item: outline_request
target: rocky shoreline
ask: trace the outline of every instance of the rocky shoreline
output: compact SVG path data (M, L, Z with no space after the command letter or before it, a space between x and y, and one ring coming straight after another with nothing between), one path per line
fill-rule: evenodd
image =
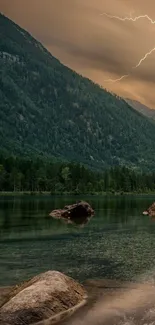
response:
M51 325L55 324L62 325L122 325L124 324L133 325L155 324L155 286L150 284L123 282L105 279L103 280L87 280L81 285L72 279L58 272L50 271L38 276L18 287L8 287L0 288L0 325L26 325ZM44 307L42 303L41 303L38 309L33 307L33 312L29 309L27 314L22 309L17 318L17 305L21 304L25 306L24 295L28 295L29 301L26 300L29 307L33 305L34 301L38 303L38 292L44 302ZM50 293L51 305L45 293L49 293L48 282L45 291L42 286L44 279L48 277L52 278L55 281L53 294L50 288ZM61 285L64 285L65 281L69 281L67 292ZM41 319L34 322L31 317L26 317L31 314L34 318L39 316ZM61 284L57 282L56 278L61 278ZM39 291L37 291L38 286L34 286L35 283L39 283ZM29 287L30 291L23 291ZM33 300L30 301L30 295ZM36 278L39 282L35 282ZM23 296L21 292L25 292ZM6 310L8 314L4 314Z

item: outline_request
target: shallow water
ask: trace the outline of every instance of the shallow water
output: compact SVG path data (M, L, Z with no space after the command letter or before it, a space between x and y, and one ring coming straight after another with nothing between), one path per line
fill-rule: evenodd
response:
M0 285L10 285L18 283L39 273L52 269L61 271L81 281L90 278L109 278L125 280L133 280L140 277L144 280L148 280L154 275L155 263L155 221L146 216L142 216L142 211L146 209L154 200L154 196L120 196L90 197L85 198L81 197L50 197L52 196L26 197L0 197ZM84 228L65 224L61 221L52 219L48 215L50 211L56 208L62 208L64 205L72 203L80 199L85 199L92 205L96 213L89 223Z

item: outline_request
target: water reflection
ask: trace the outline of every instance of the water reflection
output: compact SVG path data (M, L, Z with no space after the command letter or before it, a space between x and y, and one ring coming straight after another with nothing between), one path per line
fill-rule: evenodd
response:
M127 280L132 279L138 274L155 266L155 243L154 239L155 229L155 223L147 216L143 216L142 213L154 200L153 196L124 196L86 197L78 198L88 202L95 211L95 215L87 225L83 228L69 224L65 224L60 221L49 217L49 212L55 209L62 208L66 205L72 204L76 202L77 198L73 197L42 197L28 197L16 198L10 197L0 198L0 284L12 284L23 280L43 271L50 269L57 269L81 280L89 278L102 277L122 278Z
M0 240L15 238L15 239L26 237L31 238L37 236L48 235L68 232L68 231L72 232L76 231L72 225L62 223L58 220L54 220L49 217L49 212L54 209L61 208L65 205L75 203L75 198L68 197L54 197L56 198L50 197L24 197L0 198ZM90 229L95 229L99 224L103 226L104 230L116 228L120 229L125 227L138 226L150 223L149 218L142 216L142 212L147 205L154 199L148 196L144 197L113 197L106 196L104 197L89 197L85 198L95 210L95 216L89 225Z

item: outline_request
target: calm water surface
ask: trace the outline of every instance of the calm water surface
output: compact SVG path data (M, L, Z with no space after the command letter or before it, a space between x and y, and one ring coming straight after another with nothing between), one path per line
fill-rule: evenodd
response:
M146 216L142 216L142 211L146 209L154 200L154 196L115 196L78 198L79 199L85 199L92 205L95 210L96 214L86 226L82 228L77 226L69 225L57 220L54 220L48 216L49 212L56 208L62 208L65 204L75 203L77 198L65 197L60 197L54 198L50 196L46 197L0 197L0 285L10 285L18 283L39 273L52 269L61 271L73 277L82 281L89 278L111 278L127 280L134 280L140 276L145 280L155 274L155 221Z

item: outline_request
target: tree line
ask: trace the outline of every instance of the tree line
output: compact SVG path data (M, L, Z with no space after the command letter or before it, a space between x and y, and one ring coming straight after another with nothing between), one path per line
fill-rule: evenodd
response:
M16 157L5 157L1 155L0 158L0 191L25 192L51 192L51 194L61 194L65 193L82 194L87 193L89 194L107 192L151 192L155 191L155 173L151 173L147 174L143 172L139 172L130 168L117 166L117 167L110 168L102 172L97 172L89 169L82 164L54 161L45 161L38 158L34 160Z

